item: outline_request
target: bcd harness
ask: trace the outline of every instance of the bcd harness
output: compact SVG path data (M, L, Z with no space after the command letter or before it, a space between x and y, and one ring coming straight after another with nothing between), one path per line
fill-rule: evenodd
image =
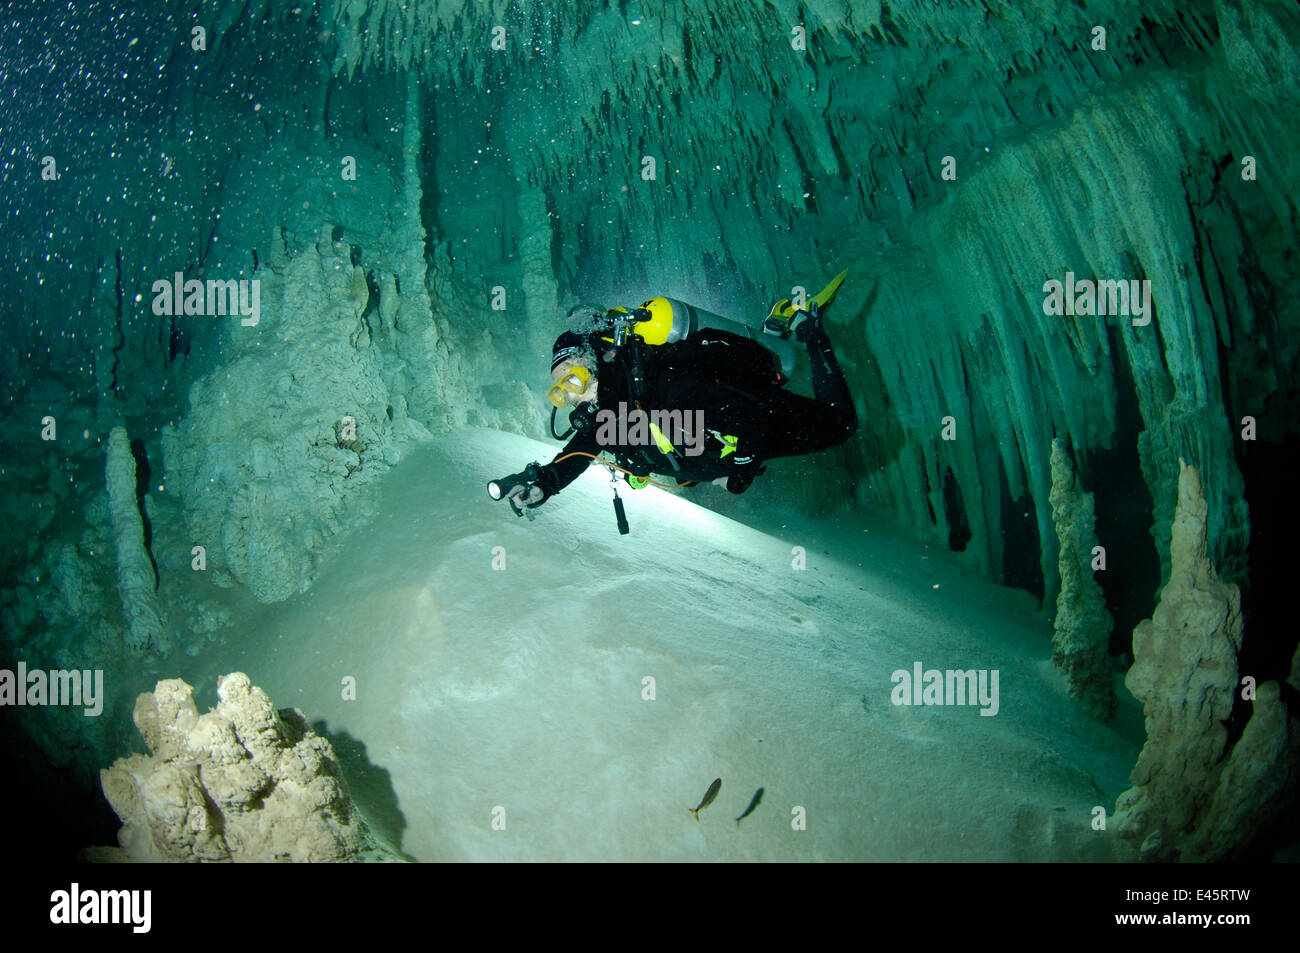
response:
M708 381L752 403L763 403L763 394L782 387L786 382L776 365L776 357L758 342L723 331L706 329L676 344L651 346L639 335L627 330L640 316L635 312L614 323L612 342L616 347L612 367L624 374L630 404L644 414L648 388L646 378L647 361L652 350L663 374L676 373ZM655 481L647 479L652 472L664 472L664 461L679 480L678 486L692 485L695 481L682 478L689 470L681 452L654 421L647 422L654 446L613 450L618 466L609 468L614 488L614 505L620 533L628 532L626 519L618 493L615 469L624 470L628 485L636 490ZM570 411L569 428L562 434L555 430L557 407L551 411L551 433L557 440L565 440L575 433L586 434L596 431L598 409L593 401L585 401ZM738 473L756 461L740 452L740 436L706 428L706 437L712 439L718 462L729 458ZM756 468L740 478L746 486L762 468Z
M648 429L654 442L654 449L647 447L631 452L621 451L616 454L618 461L642 480L652 472L660 471L665 461L679 477L687 468L681 452L657 423L649 419ZM650 348L639 335L629 334L616 353L614 364L622 369L626 378L631 406L645 414L646 382L646 361ZM705 434L714 440L718 461L732 457L731 464L742 467L752 462L752 458L738 455L740 436L706 428ZM691 375L705 377L715 384L736 394L747 401L758 402L762 399L755 394L718 379L721 368L713 367L713 373ZM707 332L681 343L700 348L710 343L725 344L720 338L709 339ZM669 358L667 370L690 374L689 367L675 367ZM680 353L681 345L663 345L662 348L674 348ZM779 373L774 372L774 382L781 381ZM629 478L629 484L637 487L638 483Z

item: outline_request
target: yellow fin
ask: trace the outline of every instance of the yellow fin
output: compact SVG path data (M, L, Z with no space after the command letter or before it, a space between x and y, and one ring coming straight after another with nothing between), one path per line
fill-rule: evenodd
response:
M812 300L816 302L819 307L823 309L832 301L847 276L848 269L845 269L829 282Z

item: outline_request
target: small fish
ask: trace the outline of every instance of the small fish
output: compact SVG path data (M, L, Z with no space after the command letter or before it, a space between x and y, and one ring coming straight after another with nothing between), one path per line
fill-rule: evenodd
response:
M739 817L735 818L737 824L754 811L761 801L764 791L764 787L759 787L756 791L748 807Z
M688 809L691 813L695 815L695 820L699 821L698 812L711 804L714 800L721 786L721 778L717 778L711 784L697 807L693 809Z

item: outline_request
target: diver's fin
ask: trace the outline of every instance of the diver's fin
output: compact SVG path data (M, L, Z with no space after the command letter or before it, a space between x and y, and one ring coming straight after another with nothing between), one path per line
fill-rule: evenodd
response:
M813 297L812 301L816 303L823 313L834 298L847 275L849 269L845 269L834 278L817 295Z
M769 319L792 318L801 311L813 310L807 304L815 304L820 311L824 312L838 292L848 273L847 268L829 282L818 294L814 296L802 307L798 307L789 299L782 299L774 304L769 314ZM774 330L768 333L779 333Z
M816 295L812 297L804 308L795 307L791 300L783 299L774 304L762 327L764 333L787 339L796 333L799 327L807 321L811 312L819 319L836 296L848 273L847 268L834 278Z
M791 320L796 312L790 305L789 299L783 299L774 304L762 327L763 333L787 339L791 336Z
M782 299L775 303L769 313L769 317L790 317L794 312L789 299Z

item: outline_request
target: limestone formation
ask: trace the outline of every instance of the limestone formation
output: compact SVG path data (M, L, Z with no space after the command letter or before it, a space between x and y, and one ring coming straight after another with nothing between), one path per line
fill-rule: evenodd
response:
M143 523L136 496L136 466L125 427L115 426L110 434L107 455L106 472L117 564L117 577L127 628L126 642L129 648L136 652L151 650L165 657L170 652L170 642L166 635L155 593L156 583L154 568L144 541Z
M1119 797L1114 826L1149 860L1222 860L1241 856L1255 837L1277 820L1288 791L1295 791L1298 726L1281 701L1279 684L1271 681L1258 686L1252 712L1241 738L1228 751L1228 722L1239 686L1238 657L1244 637L1239 588L1220 581L1207 554L1206 525L1207 507L1197 470L1180 461L1179 497L1171 537L1171 576L1152 618L1138 625L1133 638L1134 663L1125 682L1145 708L1147 740L1130 777L1135 786Z
M310 729L303 714L296 709L276 711L267 695L240 672L218 679L218 708L199 716L188 684L176 678L158 682L154 692L138 696L133 719L151 754L124 757L100 773L104 794L123 824L118 835L120 848L95 848L87 856L100 861L169 862L358 861L377 847L354 808L330 743Z
M1053 660L1069 680L1071 694L1095 717L1106 720L1114 713L1116 702L1107 655L1108 639L1112 625L1101 590L1092 573L1093 548L1096 544L1092 494L1083 492L1073 471L1062 439L1057 437L1052 444L1050 502L1059 545L1058 562L1060 589L1057 599L1053 641Z
M448 345L441 341L435 305L429 294L429 282L436 277L437 267L427 260L424 249L429 238L419 214L424 198L419 159L423 142L420 85L413 73L405 83L400 215L395 216L394 235L398 249L393 264L396 271L392 293L395 297L392 315L392 345L403 366L400 386L392 386L414 417L436 432L450 402L445 387L444 365Z
M358 491L398 461L404 448L430 436L421 423L397 413L364 312L369 302L364 275L351 263L349 247L327 226L314 244L293 255L279 271L269 265L257 273L263 284L261 322L231 344L238 356L225 368L195 380L190 393L190 413L162 434L166 482L179 491L191 540L206 548L210 569L229 572L263 602L279 601L308 588L327 540L367 513Z
M1194 861L1247 860L1253 837L1281 819L1288 806L1295 804L1300 778L1300 719L1289 713L1281 698L1281 687L1277 681L1267 681L1258 687L1250 721L1223 766L1208 806L1198 821L1195 836L1188 838L1181 851L1180 859Z

